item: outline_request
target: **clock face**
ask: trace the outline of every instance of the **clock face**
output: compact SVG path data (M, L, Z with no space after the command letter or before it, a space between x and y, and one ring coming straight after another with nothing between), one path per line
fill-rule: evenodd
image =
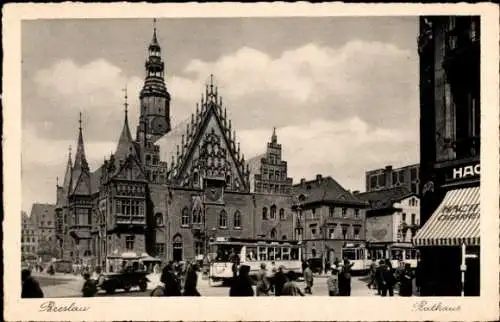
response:
M206 196L209 201L218 201L221 199L222 193L222 187L207 187L206 192Z
M157 133L166 131L167 127L167 123L165 119L162 117L157 117L153 119L151 123L151 130Z

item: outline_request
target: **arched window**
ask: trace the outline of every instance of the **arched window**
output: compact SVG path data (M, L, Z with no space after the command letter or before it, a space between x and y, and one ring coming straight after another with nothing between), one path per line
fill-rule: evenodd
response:
M402 213L402 223L405 223L406 221L406 213Z
M279 212L279 216L280 220L285 220L285 216L284 209L282 208L280 208Z
M234 227L237 228L241 228L241 214L239 210L237 210L234 215Z
M226 210L222 210L219 215L219 227L224 228L228 227L227 226L227 213L224 211Z
M263 207L262 212L262 218L263 220L267 220L267 207Z
M272 207L271 205L270 212L270 219L274 220L275 218L276 220L276 212L277 208L274 204Z
M196 209L193 211L192 222L194 224L201 224L202 222L202 211L200 209Z
M271 231L270 235L271 239L276 239L277 233L275 228L274 227Z
M287 240L287 236L285 235L283 235L282 238L282 240Z
M182 211L181 224L182 226L186 226L189 225L189 215L188 208L186 207L184 207Z
M230 185L231 183L231 177L232 176L228 175L226 177L226 185Z
M162 213L156 213L155 216L156 225L158 226L162 226L163 224L163 217Z
M193 183L196 185L200 184L199 183L199 176L198 172L194 172L193 177Z

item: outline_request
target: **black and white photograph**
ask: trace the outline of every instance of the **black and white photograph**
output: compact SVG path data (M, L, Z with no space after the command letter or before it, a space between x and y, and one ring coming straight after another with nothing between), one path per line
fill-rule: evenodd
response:
M215 297L220 303L216 310L230 310L235 297L256 298L255 310L261 310L262 297L274 297L282 310L317 311L326 306L342 310L343 300L351 299L344 312L371 302L363 314L369 319L377 299L387 314L393 305L382 301L405 301L407 314L444 314L475 316L461 301L487 299L494 305L482 314L498 313L498 273L486 275L488 265L498 265L498 218L484 219L498 211L498 76L485 77L485 66L498 71L498 57L491 58L485 51L486 32L496 31L493 55L498 55L498 6L487 7L469 13L348 15L219 15L217 10L186 17L150 5L146 14L86 18L82 15L19 19L18 60L18 130L20 134L15 178L19 178L19 203L8 207L9 227L19 234L9 237L9 251L17 256L5 265L10 277L12 302L34 303L33 312L71 312L70 320L99 304L112 304L119 312L136 303L182 303L188 311L190 302ZM241 308L233 318L242 320L254 317L238 302ZM493 28L487 29L483 13L493 10ZM493 205L485 205L485 183Z

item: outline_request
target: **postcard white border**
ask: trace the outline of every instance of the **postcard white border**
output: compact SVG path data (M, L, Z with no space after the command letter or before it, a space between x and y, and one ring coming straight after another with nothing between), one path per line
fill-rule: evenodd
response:
M193 3L181 4L137 4L125 3L103 4L7 4L4 8L3 22L4 70L3 84L4 122L3 142L4 152L4 253L5 319L10 320L35 320L39 321L62 320L228 320L434 320L490 320L498 316L499 292L499 126L499 7L492 4L341 4L277 3L270 4L250 4L232 3L204 4ZM48 313L39 311L39 305L45 300L20 300L20 265L21 153L21 72L20 67L21 47L21 19L101 18L233 17L336 16L406 16L410 15L481 15L482 41L482 60L481 81L484 85L481 94L482 113L481 220L481 268L482 296L477 298L382 298L378 297L350 298L311 297L301 298L226 298L204 297L192 299L180 298L124 298L55 299L58 305L74 303L81 307L88 306L89 310L85 312ZM460 311L442 312L422 312L413 309L414 304L421 300L444 305L461 307Z

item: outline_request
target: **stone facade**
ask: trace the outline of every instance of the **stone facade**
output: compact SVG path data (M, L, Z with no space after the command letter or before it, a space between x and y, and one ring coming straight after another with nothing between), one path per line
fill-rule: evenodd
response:
M318 174L315 180L307 181L303 178L299 184L294 185L293 216L294 239L302 240L304 244L303 258L319 258L332 262L337 258L342 258L342 248L347 244L363 244L365 240L365 208L369 205L345 189L331 177L323 177Z
M21 253L22 259L26 259L36 257L37 251L37 233L38 231L36 225L33 221L31 217L30 217L23 211L21 215L22 216L21 225L22 223L21 232Z
M212 76L191 117L172 127L170 121L170 98L164 78L164 64L161 58L161 50L155 29L149 49L144 86L139 95L141 108L135 140L131 134L128 121L128 96L125 90L124 121L115 152L93 172L89 168L86 160L81 120L78 133L77 150L74 161L70 151L63 185L57 185L56 234L63 249L62 256L78 262L103 266L108 270L119 265L119 256L150 255L165 260L189 260L206 255L209 239L220 236L250 238L293 239L293 223L291 189L292 179L287 177L287 162L281 159L281 147L274 129L265 157L255 159L259 173L273 174L263 179L271 189L257 193L252 191L250 182L256 173L250 171L250 163L245 158ZM265 207L267 215L264 219L261 214Z
M394 168L389 165L384 168L370 170L365 173L366 190L367 192L396 187L405 186L412 192L418 195L420 191L420 164L414 164L398 168Z

